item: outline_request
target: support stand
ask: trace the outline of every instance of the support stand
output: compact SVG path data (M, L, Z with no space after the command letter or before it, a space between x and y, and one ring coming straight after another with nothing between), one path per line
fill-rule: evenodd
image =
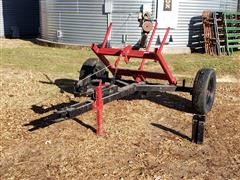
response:
M98 86L96 87L95 94L96 99L94 103L94 107L96 114L96 126L97 124L96 132L97 136L101 136L103 135L102 118L103 105L102 92L102 82L100 81Z
M192 141L197 144L201 144L203 143L204 135L204 125L206 117L205 115L200 115L196 114L193 116L192 131Z

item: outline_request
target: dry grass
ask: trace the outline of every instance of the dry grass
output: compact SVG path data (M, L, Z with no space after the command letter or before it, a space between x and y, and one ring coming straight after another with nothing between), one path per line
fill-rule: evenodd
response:
M87 58L91 57L95 57L91 50L87 48L79 49L80 50L74 49L43 47L35 44L30 41L16 40L10 40L2 39L1 59L0 64L3 67L10 67L40 72L51 75L52 74L60 74L72 77L76 75L79 70L80 66ZM180 55L164 55L170 67L174 73L180 76L186 76L193 77L198 69L205 67L215 68L219 77L228 75L229 76L238 78L240 73L240 51L231 56L220 56L222 57L204 55L202 54ZM160 69L159 65L153 62L147 62L146 67L147 69L159 71ZM139 62L133 59L128 65L124 65L124 67L129 67L138 66Z

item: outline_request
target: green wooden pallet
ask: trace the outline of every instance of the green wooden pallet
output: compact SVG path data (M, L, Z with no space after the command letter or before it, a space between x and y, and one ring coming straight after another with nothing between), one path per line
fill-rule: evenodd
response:
M225 37L226 47L226 51L228 55L231 55L234 51L235 50L240 50L240 12L222 12L224 24Z

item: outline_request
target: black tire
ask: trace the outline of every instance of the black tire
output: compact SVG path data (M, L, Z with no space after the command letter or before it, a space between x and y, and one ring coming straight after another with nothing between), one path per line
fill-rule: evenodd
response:
M192 94L192 104L197 114L201 114L202 115L206 114L210 111L211 111L214 101L216 88L216 74L214 70L213 69L209 69L205 68L203 69L201 69L198 71L194 81L193 89Z
M106 79L108 76L108 74L104 64L97 58L90 58L85 61L80 70L80 73L79 80L81 80L87 77L88 76L92 75L91 78L92 79Z

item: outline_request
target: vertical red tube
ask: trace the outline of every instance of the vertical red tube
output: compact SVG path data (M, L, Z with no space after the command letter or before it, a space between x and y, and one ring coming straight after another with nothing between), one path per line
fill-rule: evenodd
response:
M169 83L172 84L176 85L177 83L176 79L175 79L171 73L171 72L163 56L162 55L162 51L167 39L168 35L170 31L170 27L168 27L166 31L164 36L163 41L162 41L160 46L156 53L158 60L158 61L160 64L164 72L167 76Z
M161 43L159 50L158 48L157 54L161 53L166 42L168 35L170 31L170 27L168 27L166 31L162 42Z
M149 51L154 37L156 31L157 29L158 23L156 20L154 28L149 41L147 46L146 51Z
M96 130L97 136L99 136L103 135L102 117L103 106L102 91L102 83L100 80L100 82L96 89L96 99L95 103L96 113L97 126Z
M157 29L158 23L159 22L155 22L155 25L152 33L150 39L146 48L147 53L150 49L154 36ZM143 58L140 65L139 70L142 70L140 71L144 70L144 67L145 59Z
M105 35L104 42L103 40L102 47L100 48L105 48L109 37L111 32L112 26L112 21L109 26Z

